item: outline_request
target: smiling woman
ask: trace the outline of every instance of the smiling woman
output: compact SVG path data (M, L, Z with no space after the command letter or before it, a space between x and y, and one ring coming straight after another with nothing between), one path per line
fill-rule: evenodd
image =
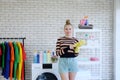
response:
M65 35L62 37L57 39L56 46L56 55L59 56L60 56L59 62L58 66L59 65L58 69L59 67L59 71L61 78L61 80L75 80L75 77L78 70L78 66L76 58L78 54L79 53L75 53L75 48L72 46L77 42L79 41L74 37L73 37L72 33L73 35L73 27L71 23L70 24L70 20L66 20L66 24L64 26L64 31Z
M70 20L66 20L66 23L64 27L65 36L68 37L72 37L73 28L70 22Z

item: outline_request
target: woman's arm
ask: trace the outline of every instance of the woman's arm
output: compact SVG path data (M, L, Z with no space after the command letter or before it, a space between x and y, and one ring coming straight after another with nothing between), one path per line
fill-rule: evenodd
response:
M57 56L61 55L60 45L60 41L61 40L57 39L56 46L56 54Z

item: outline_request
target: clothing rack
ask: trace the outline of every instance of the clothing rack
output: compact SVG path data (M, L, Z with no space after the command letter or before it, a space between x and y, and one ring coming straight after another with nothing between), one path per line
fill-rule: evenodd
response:
M9 40L7 39L11 40L9 39L14 40L22 40L23 45L24 47L24 39L25 41L26 37L17 37L19 38L15 37L13 38L11 37L2 37L4 38L0 38L0 39L4 39L4 40L6 39ZM24 63L24 78L25 76L25 61Z
M24 40L27 38L25 37L21 38L23 37L19 38L8 38L4 37L6 38L0 38L1 39L21 39L24 47Z

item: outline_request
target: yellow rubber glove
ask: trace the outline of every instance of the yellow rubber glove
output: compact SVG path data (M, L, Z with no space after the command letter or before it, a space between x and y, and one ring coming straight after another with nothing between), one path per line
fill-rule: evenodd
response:
M80 40L80 41L74 44L73 47L75 47L75 53L79 53L80 49L81 46L86 45L86 41L84 40Z

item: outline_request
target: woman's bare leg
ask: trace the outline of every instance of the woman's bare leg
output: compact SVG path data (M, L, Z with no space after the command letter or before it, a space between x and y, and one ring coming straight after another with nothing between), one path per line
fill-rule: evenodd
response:
M68 73L60 73L61 79L62 80L69 80L69 76Z
M78 72L69 72L69 80L75 80L76 74Z

